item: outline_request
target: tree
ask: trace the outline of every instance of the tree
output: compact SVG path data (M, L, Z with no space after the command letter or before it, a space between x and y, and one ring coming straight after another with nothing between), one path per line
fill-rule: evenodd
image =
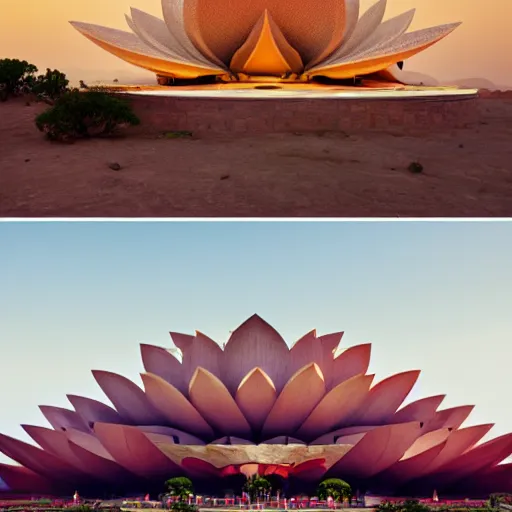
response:
M68 84L69 86L69 81L64 73L62 73L58 70L47 69L45 75L39 75L32 86L32 92L43 98L55 99L58 98L69 91Z
M5 101L11 96L21 94L30 91L36 79L34 74L38 71L37 67L25 61L21 61L17 59L0 59L0 100Z
M245 483L243 489L249 496L252 502L258 497L261 496L270 490L271 485L268 479L262 476L254 475L249 477Z
M179 500L186 501L193 492L193 486L192 482L189 478L185 477L175 477L166 481L165 485L171 496L178 497Z
M351 500L352 496L352 490L350 485L346 482L340 479L334 478L330 478L332 479L327 479L320 483L317 492L319 498L323 500L328 499L326 498L331 497L337 502L346 500Z

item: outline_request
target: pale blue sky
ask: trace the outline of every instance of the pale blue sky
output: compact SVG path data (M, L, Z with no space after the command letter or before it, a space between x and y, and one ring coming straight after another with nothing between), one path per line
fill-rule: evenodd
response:
M361 223L324 222L270 223L6 223L0 224L0 340L1 348L0 397L1 401L0 432L29 441L19 423L48 425L36 406L42 404L68 407L66 392L106 400L89 371L95 368L117 371L140 384L139 342L170 346L169 330L193 333L195 328L224 343L230 331L255 312L267 320L291 343L314 327L321 334L345 329L343 345L373 342L372 367L379 380L395 372L417 368L424 370L411 398L447 393L443 406L477 404L468 424L495 422L492 436L512 431L512 414L510 408L512 341L512 223L411 222Z

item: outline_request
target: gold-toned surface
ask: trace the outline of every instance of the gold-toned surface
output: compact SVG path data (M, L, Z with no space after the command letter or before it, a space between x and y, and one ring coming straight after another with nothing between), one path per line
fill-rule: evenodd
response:
M230 68L234 73L245 73L249 75L271 75L280 76L289 73L302 73L303 65L300 55L288 42L266 9L263 14L255 25L246 41L234 55L231 61Z
M243 43L247 36L266 8L267 9L289 42L300 54L304 61L309 61L325 51L331 52L341 43L345 25L345 0L323 0L320 7L318 0L253 0L249 2L239 2L232 0L186 0L184 4L184 13L185 27L190 38L203 54L207 54L206 48L224 62L228 63L236 51Z
M325 446L288 445L265 444L253 445L212 445L198 446L167 443L157 443L156 446L176 464L180 464L184 458L193 457L206 461L219 469L231 465L237 465L255 463L259 464L280 465L284 460L288 464L300 464L310 460L324 459L326 468L330 468L352 449L353 445L329 445Z

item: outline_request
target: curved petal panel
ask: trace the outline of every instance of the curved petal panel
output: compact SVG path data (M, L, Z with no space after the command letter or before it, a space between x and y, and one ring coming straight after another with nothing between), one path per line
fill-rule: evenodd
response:
M342 428L325 434L316 439L309 444L314 445L343 444L343 443L350 444L356 444L363 437L365 433L380 427L378 426L358 426L356 427ZM356 437L362 434L364 434L360 437Z
M373 73L384 70L400 61L407 59L428 48L448 35L460 25L460 23L454 23L408 33L394 39L391 43L369 50L365 53L352 57L343 58L325 65L321 64L309 72L311 76L322 75L334 79L346 79Z
M260 368L253 368L243 379L239 386L235 396L235 401L254 431L260 431L265 421L277 398L277 392L269 376Z
M351 416L363 402L368 392L373 380L373 375L358 375L347 380L338 385L325 395L298 430L296 435L304 439L310 440L320 436L323 432L331 430L342 424L344 419Z
M135 33L143 42L157 50L168 55L171 60L177 60L180 62L187 62L191 64L196 64L200 66L216 66L215 62L211 62L198 52L190 49L177 38L175 32L171 33L168 28L166 22L143 11L131 7L132 29Z
M453 430L458 429L474 409L473 404L468 406L460 406L442 410L437 412L432 419L424 427L424 431L425 433L444 428L449 428Z
M222 365L222 378L228 390L234 395L243 378L251 370L256 367L261 368L269 377L275 385L277 392L280 392L287 380L286 362L289 355L289 350L284 340L277 331L257 315L253 315L232 333L224 349L224 355Z
M211 439L214 434L213 430L199 413L183 394L178 389L159 377L150 373L141 374L141 376L147 397L152 404L170 423L178 428L194 433L202 438Z
M82 417L75 412L64 408L43 405L38 407L52 427L56 430L62 430L64 431L68 428L72 428L84 431L89 431L88 425L83 421Z
M179 333L173 332L171 332L169 333L173 342L176 346L181 352L183 355L183 351L186 350L188 345L193 342L194 336L186 334Z
M369 367L371 351L371 344L365 344L351 347L345 350L333 360L331 374L331 378L327 385L327 389L329 390L335 387L339 384L357 375L366 373Z
M273 437L277 435L285 435L293 433L304 421L321 400L325 393L325 384L322 373L317 364L312 363L297 372L292 376L279 395L266 420L263 427L263 434L265 438Z
M194 45L188 35L185 27L184 12L184 4L185 0L161 0L163 16L169 32L174 37L173 47L181 47L186 54L193 60L202 60L210 61L224 69L224 65L204 44ZM205 48L208 50L201 53L197 48ZM196 40L201 37L196 34Z
M213 65L209 66L201 66L179 62L169 61L167 55L146 45L135 34L115 29L103 27L96 25L77 22L71 22L72 26L90 40L105 50L130 63L158 74L182 78L196 78L200 76L215 75L219 73L219 68Z
M194 445L202 445L206 444L204 441L191 434L174 428L158 426L141 426L136 428L143 432L149 439L153 439L154 436L163 436L166 438L165 442L168 443L171 438L173 444Z
M69 446L69 442L65 432L58 431L30 425L22 425L22 427L28 434L45 452L49 453L71 465L87 473L91 473L91 466L82 466L81 462L71 450Z
M319 367L323 374L324 348L320 340L316 335L316 331L312 330L294 343L291 348L289 354L287 370L289 375L293 375L301 369L312 363L316 363ZM333 355L331 352L331 360Z
M182 364L183 366L183 375L186 382L189 382L192 376L198 367L202 367L217 377L221 379L221 361L223 356L223 352L220 346L212 339L197 331L196 335L191 342L186 344L182 350L183 358Z
M426 474L435 472L451 461L454 460L472 447L489 432L493 425L494 424L486 424L466 428L452 432L448 438L442 451L431 464L423 468L423 474Z
M420 454L426 451L435 446L439 446L441 444L446 444L445 441L449 438L451 434L451 430L446 428L447 429L442 429L425 434L418 438L411 446L400 460L403 461L415 457Z
M180 361L168 350L164 348L145 344L141 344L140 347L143 364L146 372L156 375L163 379L183 393L188 393L188 380L184 379L183 372L183 367Z
M51 481L45 478L31 470L25 467L0 463L0 480L3 480L7 484L9 492L18 493L50 493L54 490Z
M36 447L5 435L0 434L0 451L13 460L39 474L52 479L57 478L61 478L64 480L69 480L75 478L83 478L85 474L66 462Z
M333 475L350 475L359 478L368 478L382 471L397 462L420 434L421 428L418 422L405 423L407 424L389 425L376 428L367 432L361 441L330 470Z
M136 385L128 379L112 372L93 370L92 372L94 377L103 391L113 404L123 419L129 420L128 422L140 425L160 423L161 416L152 406L142 390Z
M373 34L372 34L360 45L354 49L351 53L346 56L347 60L357 59L359 55L363 55L367 52L390 44L399 37L403 35L407 31L411 24L415 14L415 9L412 9L380 24Z
M117 411L103 403L96 400L75 395L67 395L68 399L78 414L91 429L96 421L111 423L123 423L123 420Z
M355 415L346 420L347 424L377 425L386 422L392 418L398 408L403 402L412 389L419 376L420 371L416 370L396 374L381 381L370 390L365 400Z
M447 395L438 395L421 399L413 402L407 405L396 412L392 420L393 423L407 422L414 421L419 421L425 423L434 417L439 406L446 396Z
M227 435L235 435L244 438L251 438L251 429L249 424L226 387L219 379L205 369L198 367L190 382L189 395L191 402L200 413L206 420L206 421L220 432Z
M332 63L350 54L374 33L382 21L386 10L387 0L380 0L370 7L361 17L354 28L351 37L347 38L340 47L329 56L326 60L315 66L316 69ZM313 62L310 69L313 69L314 62Z
M133 473L145 477L156 477L172 475L179 473L179 467L175 464L154 445L142 431L135 427L130 426L106 424L97 422L94 427L95 433L105 447L118 463Z
M462 455L451 462L443 466L434 476L436 482L442 482L445 487L452 482L459 480L490 466L497 465L512 454L512 434L506 434L470 449Z

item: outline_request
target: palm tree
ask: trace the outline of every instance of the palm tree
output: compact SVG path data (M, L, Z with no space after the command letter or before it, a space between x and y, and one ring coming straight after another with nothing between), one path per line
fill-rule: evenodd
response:
M262 476L257 475L253 475L248 478L244 485L243 489L249 496L252 502L259 497L261 497L269 491L271 487L271 485L268 479Z

